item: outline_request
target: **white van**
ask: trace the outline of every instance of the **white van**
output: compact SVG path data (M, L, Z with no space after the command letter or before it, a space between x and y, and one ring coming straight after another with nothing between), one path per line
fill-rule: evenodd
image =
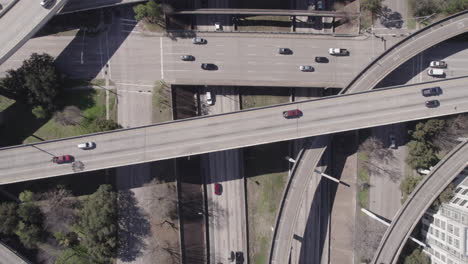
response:
M443 69L437 68L432 68L428 70L427 73L430 76L444 76L445 74Z
M212 105L214 104L214 100L213 100L211 92L206 92L206 100L207 104Z

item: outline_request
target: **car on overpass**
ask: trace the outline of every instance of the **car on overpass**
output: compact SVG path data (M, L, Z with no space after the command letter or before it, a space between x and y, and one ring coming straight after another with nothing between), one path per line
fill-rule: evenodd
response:
M279 51L278 49L279 54L286 55L291 55L293 53L291 49L287 48L279 48Z
M283 117L287 119L294 118L298 118L302 116L303 115L302 111L301 111L298 109L293 109L295 110L291 110L285 111L283 113Z
M309 65L302 65L299 67L300 71L305 72L312 72L314 71L314 67L313 67Z
M96 146L95 142L84 142L86 143L81 143L76 146L79 148L85 150L94 149Z
M331 48L329 49L329 53L330 55L341 56L345 56L349 55L349 51L347 49L341 48Z
M425 97L436 96L441 94L442 93L442 89L439 87L431 87L433 88L429 88L423 89L421 91L423 96Z
M434 108L440 106L440 102L437 100L429 100L431 101L426 101L425 104L426 107L430 108Z
M445 68L447 67L447 63L444 61L431 61L430 63L430 67L435 68Z
M203 38L197 37L195 38L193 38L192 41L193 44L206 44L207 42L207 40Z
M61 156L56 156L52 158L52 162L58 164L69 163L74 161L74 157L70 155L63 155Z

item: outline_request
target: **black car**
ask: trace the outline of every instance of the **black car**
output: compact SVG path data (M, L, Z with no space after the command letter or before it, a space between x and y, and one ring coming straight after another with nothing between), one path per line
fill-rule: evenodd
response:
M440 106L440 102L437 100L429 100L431 101L426 101L425 104L426 107L430 108L434 108Z
M181 60L186 61L191 61L195 60L194 56L190 55L182 55L181 58Z
M328 58L324 57L317 56L319 57L315 57L315 61L318 63L327 63L329 62Z
M236 252L235 255L236 264L242 264L244 263L244 259L243 252Z
M211 63L203 63L202 65L201 63L201 68L204 70L217 70L218 68L215 64Z
M292 54L292 50L288 48L279 48L279 54L287 55Z
M439 95L443 92L442 91L440 87L431 87L433 88L429 88L423 89L421 90L422 94L424 97L435 96Z

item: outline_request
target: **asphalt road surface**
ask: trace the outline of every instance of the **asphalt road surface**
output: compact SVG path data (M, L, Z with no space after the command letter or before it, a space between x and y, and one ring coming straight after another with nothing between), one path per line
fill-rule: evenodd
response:
M245 187L243 175L243 165L242 152L238 149L233 150L219 151L203 156L206 178L208 205L210 252L210 263L228 263L229 253L238 251L247 252L247 232L245 191ZM201 97L202 104L208 109L209 113L214 114L238 111L240 106L238 89L233 87L213 87L211 91L214 101L214 105L206 105L206 98L204 94ZM214 194L214 187L215 183L221 183L223 191L221 195Z
M357 94L338 96L315 100L271 107L255 110L249 110L223 115L188 119L139 128L98 134L16 147L5 148L0 151L0 175L2 184L73 173L72 166L54 164L50 161L53 156L68 154L84 164L83 170L88 171L158 160L230 149L344 131L464 112L468 112L468 91L466 87L466 77L452 80L390 89L382 89ZM421 95L421 88L436 86L443 88L443 95L436 98L440 101L440 108L426 108L424 102L428 99ZM284 119L282 112L296 108L301 109L304 116L294 119ZM97 145L96 149L85 151L77 148L76 144L93 140Z
M411 232L418 223L419 220L432 203L450 182L464 170L468 163L467 157L468 145L466 141L459 145L441 161L437 165L430 174L426 176L413 192L397 213L381 241L372 263L385 263L389 264L396 263L399 255L405 244ZM464 174L468 173L465 170Z

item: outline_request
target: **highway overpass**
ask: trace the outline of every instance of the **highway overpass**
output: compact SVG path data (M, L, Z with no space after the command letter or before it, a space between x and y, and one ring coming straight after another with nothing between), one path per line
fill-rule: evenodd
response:
M57 0L53 1L54 5L49 8L45 8L40 5L40 1L36 0L20 0L0 18L0 30L1 34L0 39L0 65L4 62L29 39L34 36L35 33L40 30L45 23L49 20L66 4L68 0Z
M342 93L349 93L372 89L390 73L405 62L419 53L441 42L468 31L468 10L445 18L422 29L414 33L392 46L363 69L349 84Z
M0 260L0 264L29 264L31 263L20 256L13 250L8 247L2 243L0 241L0 256L1 256Z
M387 229L376 252L372 263L377 264L393 264L397 263L398 257L402 250L408 238L412 231L418 223L420 219L438 196L460 173L468 174L468 170L464 170L468 164L468 142L464 141L453 149L450 153L446 155L418 185L394 217L391 224Z
M67 154L72 155L84 164L84 171L89 171L192 155L313 136L407 121L459 113L468 111L467 77L448 80L365 92L349 95L345 95L230 113L175 121L130 129L126 129L71 138L10 147L0 149L0 184L24 181L74 173L71 165L58 165L51 162L51 157ZM421 95L421 89L438 85L445 91L439 98L441 105L437 108L428 109L424 103L427 99ZM296 119L285 119L281 112L299 107L303 112L303 117ZM93 140L97 145L97 149L85 151L77 148L76 144Z
M332 17L353 17L360 15L357 13L351 13L347 14L343 12L329 11L307 10L301 10L279 9L251 9L213 8L198 8L200 9L181 10L177 10L171 13L171 15L244 15L267 16L309 16Z
M146 0L69 0L69 1L59 13L60 14L64 14L85 11L90 10L107 7L122 5L128 4L132 4L144 2L148 1Z

